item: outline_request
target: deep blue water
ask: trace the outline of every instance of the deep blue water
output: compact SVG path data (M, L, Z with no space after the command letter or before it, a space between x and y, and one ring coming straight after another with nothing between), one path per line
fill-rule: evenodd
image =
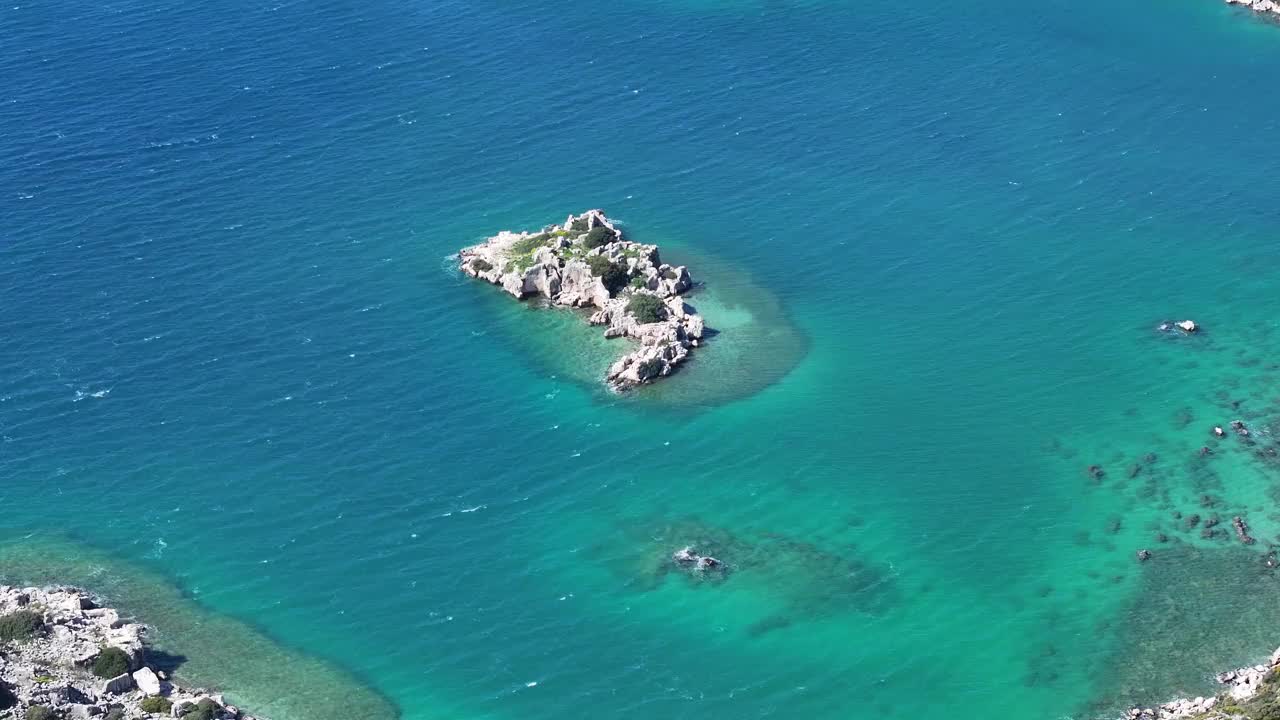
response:
M1262 456L1276 414L1276 152L1280 97L1268 89L1280 56L1280 28L1213 1L950 5L801 2L497 3L20 3L0 10L0 493L8 575L81 574L154 622L173 648L208 652L224 636L329 663L282 679L253 675L233 652L188 669L287 720L301 717L278 695L332 692L334 671L379 699L332 708L333 717L609 718L1094 717L1130 702L1206 690L1210 672L1270 653L1280 609L1261 553L1183 526L1172 512L1245 513L1259 538L1275 539L1277 467ZM704 281L707 320L723 330L669 386L618 399L592 381L596 351L571 318L535 314L454 272L449 255L499 229L535 227L602 206L638 239L659 242ZM689 541L715 547L738 569L721 585L663 573L663 557ZM1223 445L1209 463L1195 457L1209 427L1240 414L1256 427L1262 446ZM1183 341L1153 334L1157 320L1195 316L1208 332ZM1156 561L1139 567L1133 552L1150 544ZM1082 470L1097 462L1109 470L1099 483Z

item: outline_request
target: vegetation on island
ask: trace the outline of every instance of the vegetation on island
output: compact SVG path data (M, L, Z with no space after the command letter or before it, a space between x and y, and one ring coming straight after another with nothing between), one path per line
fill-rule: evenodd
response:
M492 269L492 264L483 258L476 258L472 260L471 265L474 270L478 272L486 272Z
M1218 711L1229 717L1238 718L1242 720L1280 720L1280 669L1273 669L1267 675L1258 691L1252 698L1237 705L1228 695L1220 700Z
M1256 693L1246 700L1237 700L1228 693L1222 693L1217 696L1217 702L1212 710L1187 717L1187 720L1280 720L1280 667L1273 669L1266 675Z
M166 698L161 696L150 696L143 699L140 704L140 709L148 713L169 715L172 708L172 702Z
M92 673L100 678L109 679L131 671L131 659L125 651L116 647L105 647L95 658L92 665Z
M212 700L206 698L199 701L193 708L188 710L181 715L182 720L213 720L218 717L221 711L221 707Z
M640 363L640 377L653 377L660 374L664 365L660 359L654 358L650 358Z
M606 257L601 255L592 255L587 258L587 263L591 273L601 279L606 289L613 295L626 286L629 280L628 274L625 268L618 264L611 261Z
M666 312L665 303L655 295L647 293L636 293L629 300L626 307L626 311L634 316L639 323L646 324L660 321L665 318Z
M55 720L56 716L53 710L48 707L40 705L34 705L27 708L24 717L25 720Z
M601 247L618 239L614 232L608 228L602 225L597 226L588 231L582 243L589 249Z
M538 250L546 246L552 235L546 232L545 232L520 239L511 245L507 254L508 262L504 269L505 272L523 272L534 264L534 257Z
M0 642L21 642L32 638L43 629L43 614L30 610L20 610L0 616Z

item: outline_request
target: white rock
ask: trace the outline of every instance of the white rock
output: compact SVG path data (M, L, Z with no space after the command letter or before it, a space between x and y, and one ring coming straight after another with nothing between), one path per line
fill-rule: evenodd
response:
M148 667L144 667L132 674L134 681L139 689L146 695L160 695L162 691L160 678Z
M104 681L99 694L102 695L116 695L124 693L134 689L135 683L132 675L127 672L111 679Z

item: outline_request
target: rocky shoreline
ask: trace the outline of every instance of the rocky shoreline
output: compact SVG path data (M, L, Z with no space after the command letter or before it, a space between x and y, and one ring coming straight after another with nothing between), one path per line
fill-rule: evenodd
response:
M626 241L621 230L599 209L591 209L579 215L569 215L564 224L548 226L536 233L503 231L479 244L459 251L460 268L465 274L497 285L516 298L542 297L557 306L594 309L587 322L605 327L606 338L627 337L640 344L611 364L605 379L613 390L626 390L668 376L687 359L706 334L702 317L684 302L683 295L694 287L692 278L685 266L671 266L661 261L657 246Z
M1267 720L1280 715L1280 649L1276 649L1265 663L1236 669L1218 674L1215 680L1226 688L1215 696L1178 699L1153 707L1132 707L1124 717L1129 720Z
M1227 4L1236 5L1240 5L1259 13L1268 13L1280 15L1280 3L1275 0L1225 0Z
M254 720L216 694L175 684L147 650L145 626L123 619L117 610L101 606L91 594L76 588L20 588L0 585L0 718L19 720L140 720L144 718L173 717L188 720Z

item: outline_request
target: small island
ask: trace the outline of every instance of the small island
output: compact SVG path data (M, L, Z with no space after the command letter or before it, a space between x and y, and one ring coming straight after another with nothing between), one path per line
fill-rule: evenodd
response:
M606 326L606 338L626 337L640 344L611 365L605 379L611 388L622 391L669 376L696 349L706 333L702 317L683 301L683 295L694 287L688 268L662 263L657 246L630 242L602 210L592 209L578 215L570 215L562 225L550 225L535 233L503 231L480 244L460 250L460 269L467 274L499 286L516 298L541 297L555 305L572 308L595 309L588 319L589 324Z
M90 594L75 588L24 588L0 586L0 717L27 720L135 720L165 716L190 720L254 720L218 695L176 685L163 668L165 656L150 657L145 642L146 627L123 619L117 610L101 606Z

